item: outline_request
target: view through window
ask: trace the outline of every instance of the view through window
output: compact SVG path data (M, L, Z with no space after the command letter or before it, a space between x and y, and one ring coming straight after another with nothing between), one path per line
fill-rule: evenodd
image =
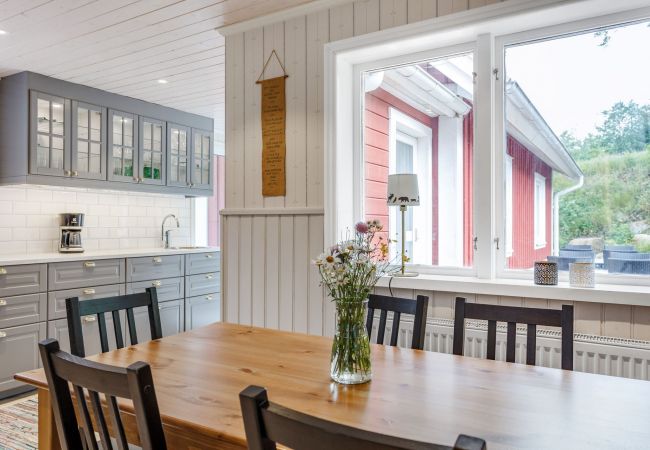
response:
M417 175L420 200L419 206L408 206L404 226L406 256L413 264L452 267L471 267L473 263L473 212L472 208L473 168L473 55L469 53L370 72L364 75L364 146L365 190L364 204L366 219L380 221L384 227L383 239L390 239L390 257L395 258L401 253L401 215L398 207L387 205L387 182L389 174L410 173Z
M650 84L648 80L650 61L639 52L650 44L649 22L632 24L575 35L508 47L505 52L506 165L505 170L505 230L508 247L506 263L508 269L531 269L536 259L557 260L560 270L568 270L570 262L581 261L594 262L598 271L615 274L650 275Z

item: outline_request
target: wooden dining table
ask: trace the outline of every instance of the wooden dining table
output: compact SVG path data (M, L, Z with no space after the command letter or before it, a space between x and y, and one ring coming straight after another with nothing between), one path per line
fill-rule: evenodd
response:
M118 366L126 366L137 361L146 361L152 366L154 382L169 449L242 449L246 444L238 393L250 384L266 387L271 401L322 418L360 428L422 441L451 445L460 432L486 439L488 449L650 449L650 382L568 371L372 344L373 380L367 384L346 386L333 383L329 377L330 338L222 323L218 323L184 333L94 356L89 359ZM38 387L39 413L39 449L60 449L51 410L46 380L41 369L18 374L14 378ZM130 442L138 443L132 406L126 401L120 404Z

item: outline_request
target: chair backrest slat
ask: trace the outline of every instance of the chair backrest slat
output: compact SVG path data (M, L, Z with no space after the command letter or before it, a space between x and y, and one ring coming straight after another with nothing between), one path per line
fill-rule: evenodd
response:
M506 362L515 362L516 348L516 322L508 322L507 327L507 341Z
M106 396L106 399L108 406L112 427L116 434L115 439L119 450L129 450L127 439L121 419L117 402L116 398L113 396Z
M127 308L126 311L127 320L128 328L129 332L130 342L134 345L138 343L137 332L134 315L133 308Z
M534 324L527 324L527 339L526 360L526 364L531 365L535 365L536 361L536 340L537 326Z
M560 327L562 331L562 368L566 370L573 370L573 305L563 305L561 310L517 307L471 303L467 303L465 299L460 297L456 299L454 328L453 353L457 355L463 355L464 339L464 319L488 320L487 359L495 359L496 353L496 338L497 322L507 322L506 361L514 362L516 354L516 327L517 323L528 325L527 332L527 341L526 364L535 365L536 339L537 326L547 326Z
M399 334L399 329L401 313L399 312L394 312L393 315L392 327L391 331L390 344L392 346L397 346Z
M91 450L99 450L87 401L89 399L95 424L98 429L102 450L113 450L109 427L104 412L104 406L108 409L115 440L120 450L128 450L128 445L117 402L116 397L132 400L142 450L166 450L166 444L160 415L156 398L150 366L142 362L135 363L126 368L115 367L87 360L61 351L57 340L49 339L39 343L39 349L50 392L54 417L62 449L69 450L85 448ZM69 383L73 386L74 394L82 424L80 430L73 406ZM104 395L106 402L102 404L100 394Z
M366 324L367 331L369 336L371 335L373 321L376 310L380 310L380 319L377 332L377 343L383 345L388 312L393 312L393 323L391 331L390 345L396 347L399 335L399 326L402 314L409 314L414 316L413 336L410 348L423 350L426 327L426 322L428 303L428 297L424 296L418 295L416 300L410 299L372 294L369 296L368 313Z
M103 450L112 450L112 445L109 430L104 416L100 399L98 393L94 391L89 391L89 395L96 423L99 428L99 434L101 439L102 445Z
M240 402L248 446L249 450L269 450L276 449L276 443L297 450L329 450L333 448L353 448L357 450L397 450L401 449L452 450L486 450L485 440L463 435L458 436L455 447L406 439L363 430L313 417L269 402L266 389L256 386L249 386L240 393Z
M66 308L71 350L72 354L82 357L86 357L81 320L82 316L93 315L97 317L100 339L101 351L106 352L110 350L105 314L111 313L113 321L113 327L115 332L116 348L123 348L125 343L120 316L121 311L126 310L127 322L131 344L138 344L135 320L133 309L139 307L147 307L152 340L162 338L162 331L158 306L156 288L146 288L146 292L115 297L103 298L80 301L77 297L66 299Z
M121 322L120 315L119 311L112 311L112 316L116 341L117 348L124 348L124 341Z

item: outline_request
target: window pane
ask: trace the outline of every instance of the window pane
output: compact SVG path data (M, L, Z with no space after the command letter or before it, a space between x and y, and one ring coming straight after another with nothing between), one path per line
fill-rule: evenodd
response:
M366 73L364 77L364 134L365 195L364 202L366 220L380 220L384 228L381 238L390 240L390 256L398 264L402 249L402 215L398 204L389 207L386 199L389 174L416 174L418 183L419 205L407 205L404 217L404 249L407 257L413 264L453 267L471 267L473 263L473 212L472 208L473 170L473 55L468 53ZM408 197L409 203L416 199Z
M512 217L511 236L512 252L506 259L506 268L531 270L535 260L549 259L557 262L560 270L568 270L571 262L594 262L597 273L650 275L650 85L647 81L647 62L635 51L650 44L650 23L644 22L506 47L505 70L505 152L512 160L512 191Z
M42 99L38 99L37 103L38 113L38 131L48 133L50 132L50 102Z

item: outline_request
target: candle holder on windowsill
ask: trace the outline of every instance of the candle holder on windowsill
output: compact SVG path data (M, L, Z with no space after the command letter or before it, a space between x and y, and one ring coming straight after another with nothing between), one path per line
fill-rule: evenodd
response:
M595 286L595 264L588 262L575 262L569 264L569 281L571 287L594 288Z
M539 285L553 286L558 284L558 266L557 262L547 261L536 261L534 264L534 284Z

